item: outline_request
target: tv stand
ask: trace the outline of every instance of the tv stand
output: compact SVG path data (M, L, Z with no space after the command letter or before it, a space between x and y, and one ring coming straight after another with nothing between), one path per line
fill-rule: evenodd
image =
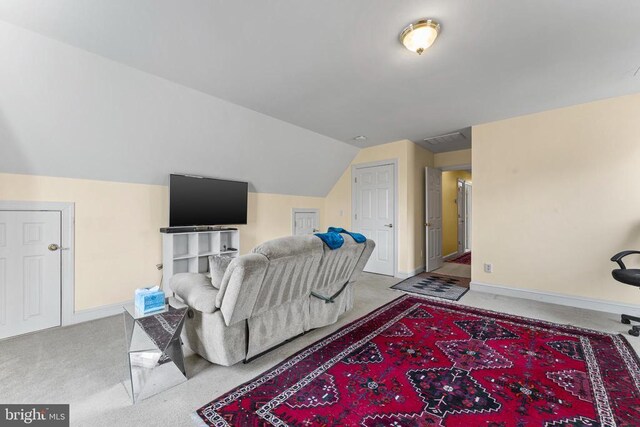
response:
M160 228L160 233L181 233L196 232L213 231L234 230L238 229L233 227L215 226L181 226L179 227L166 227Z
M213 231L213 226L179 226L177 227L168 227L160 228L160 233L181 233L194 232L209 231Z
M239 256L240 238L238 229L229 227L211 226L201 227L171 227L162 229L163 251L162 261L163 265L163 287L167 295L171 295L170 280L174 274L185 272L196 273L207 273L209 265L208 256L226 256L235 257Z

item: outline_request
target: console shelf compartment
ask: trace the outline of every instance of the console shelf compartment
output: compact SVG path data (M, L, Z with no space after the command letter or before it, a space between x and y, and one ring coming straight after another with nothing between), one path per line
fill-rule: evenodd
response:
M162 233L163 245L163 286L166 294L171 296L172 292L169 285L171 277L175 274L184 272L203 273L208 272L208 256L222 255L235 257L239 255L240 239L239 230L216 230L214 231L199 231L180 233Z

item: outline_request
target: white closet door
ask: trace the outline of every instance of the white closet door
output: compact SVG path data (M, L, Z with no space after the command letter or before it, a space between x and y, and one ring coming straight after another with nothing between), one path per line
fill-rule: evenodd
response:
M315 211L295 211L293 215L294 219L294 235L306 235L315 233L319 232L319 213Z
M364 270L369 272L393 276L395 263L395 234L394 230L395 224L395 173L393 164L359 168L356 171L354 179L355 203L353 226L354 230L375 241L376 246Z
M56 326L61 324L61 241L61 213L54 211L0 211L0 339Z

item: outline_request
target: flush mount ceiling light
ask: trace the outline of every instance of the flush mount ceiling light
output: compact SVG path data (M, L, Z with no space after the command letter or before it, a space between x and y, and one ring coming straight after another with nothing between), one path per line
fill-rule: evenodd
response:
M400 41L407 49L420 55L433 44L440 31L440 24L434 20L430 19L423 19L409 25L400 33Z
M367 137L363 135L359 135L355 137L354 136L353 140L360 142L367 140Z

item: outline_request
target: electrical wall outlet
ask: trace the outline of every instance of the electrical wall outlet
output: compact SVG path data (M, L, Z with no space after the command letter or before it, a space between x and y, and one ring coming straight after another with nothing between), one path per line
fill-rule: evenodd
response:
M484 272L487 273L492 273L493 269L493 267L491 263L484 263Z

